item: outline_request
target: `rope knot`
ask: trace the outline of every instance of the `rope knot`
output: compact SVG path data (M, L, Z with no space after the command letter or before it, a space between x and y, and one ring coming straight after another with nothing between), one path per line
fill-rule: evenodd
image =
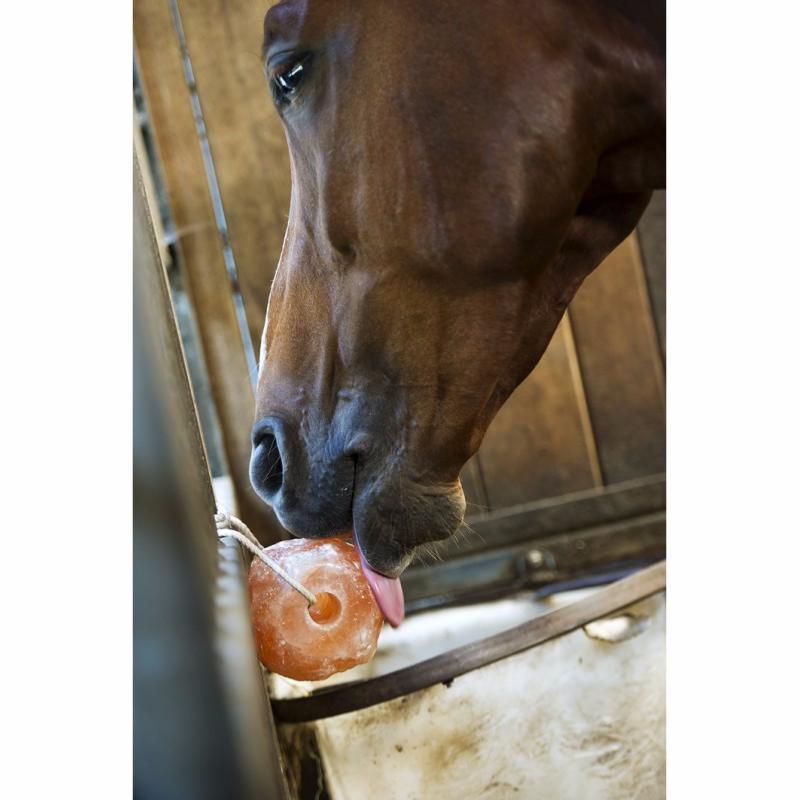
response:
M232 528L232 520L231 516L228 512L224 511L218 511L214 516L215 521L217 529L223 529Z
M214 516L219 538L230 536L234 538L243 546L249 550L275 572L293 588L305 597L310 606L316 602L316 596L289 574L276 562L264 553L264 549L256 537L243 521L226 511L219 510Z

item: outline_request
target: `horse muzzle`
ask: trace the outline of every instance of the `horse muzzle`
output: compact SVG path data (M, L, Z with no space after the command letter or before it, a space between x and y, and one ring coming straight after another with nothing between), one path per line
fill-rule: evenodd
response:
M251 481L258 495L273 508L281 524L293 535L310 538L353 533L364 558L373 569L389 577L398 577L412 560L416 547L424 543L447 538L457 530L463 519L465 501L459 482L432 483L413 479L403 461L386 453L377 436L362 431L356 432L331 429L319 436L302 436L293 422L278 416L267 416L253 427L253 446L250 470Z
M349 531L352 525L352 503L355 467L355 460L341 449L338 455L333 455L326 442L313 450L307 446L292 423L276 416L260 419L253 428L253 445L250 467L251 483L261 498L273 508L281 523L292 535L310 538L334 535Z

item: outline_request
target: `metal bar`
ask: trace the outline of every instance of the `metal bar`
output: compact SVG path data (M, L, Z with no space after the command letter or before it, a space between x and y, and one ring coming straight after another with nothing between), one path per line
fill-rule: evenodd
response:
M470 598L481 599L494 595L505 595L628 565L638 567L666 558L666 516L663 511L611 523L540 538L532 537L521 543L432 564L424 568L408 570L403 579L407 613L413 613L416 609L470 602Z
M443 654L391 673L342 687L335 687L306 697L272 701L273 709L278 722L290 723L309 722L359 710L398 698L452 679L560 636L666 589L666 561L662 561L594 593L590 597L493 636L460 647Z

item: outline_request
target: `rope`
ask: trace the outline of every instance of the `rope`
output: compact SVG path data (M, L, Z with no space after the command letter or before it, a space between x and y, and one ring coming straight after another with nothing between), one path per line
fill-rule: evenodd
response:
M261 560L293 588L305 597L310 606L317 602L315 595L290 575L275 561L265 554L264 549L250 529L238 518L226 512L215 513L215 522L219 537L231 536Z

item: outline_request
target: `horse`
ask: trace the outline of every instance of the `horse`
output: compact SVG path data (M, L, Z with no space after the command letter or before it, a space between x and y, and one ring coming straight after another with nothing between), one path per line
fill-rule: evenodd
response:
M587 275L634 229L654 190L665 186L665 61L662 16L646 3L601 0L485 0L284 0L268 10L264 21L263 62L290 153L292 191L285 239L270 293L259 363L250 475L254 488L292 535L319 537L351 533L384 617L395 625L404 617L400 576L419 546L451 537L462 524L466 506L459 476L501 405L538 363L572 297Z

